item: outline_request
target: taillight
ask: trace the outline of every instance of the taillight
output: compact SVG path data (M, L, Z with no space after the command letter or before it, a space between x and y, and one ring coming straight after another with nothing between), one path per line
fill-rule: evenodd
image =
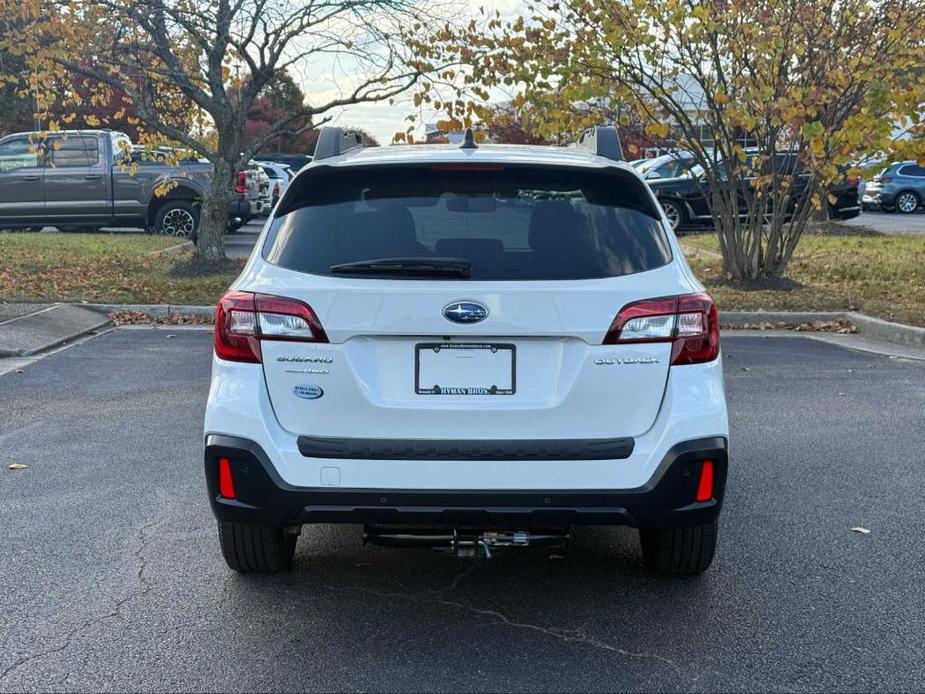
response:
M328 339L313 310L307 305L297 300L274 296L233 291L226 294L218 304L216 316L215 339L215 353L219 358L231 361L260 363L262 358L260 340L279 340L326 343Z
M215 352L218 357L230 361L258 363L262 360L257 332L254 294L245 292L228 292L219 302L216 312L215 339Z
M241 193L246 193L248 189L248 182L247 173L244 171L239 171L237 174L237 179L236 192Z
M661 343L672 343L671 365L679 365L703 363L715 360L719 353L719 328L718 313L714 302L706 293L700 293L639 301L623 307L614 320L604 340L604 344Z

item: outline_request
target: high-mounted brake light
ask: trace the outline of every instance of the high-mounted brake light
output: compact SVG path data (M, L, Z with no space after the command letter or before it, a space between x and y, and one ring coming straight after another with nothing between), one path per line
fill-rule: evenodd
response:
M217 306L215 336L215 353L219 358L231 361L260 363L262 358L260 341L275 340L328 343L327 337L312 308L297 300L274 296L235 291L226 293Z
M604 344L653 343L672 343L671 365L697 364L715 360L719 353L719 329L717 309L712 299L706 293L699 293L638 301L623 307L614 320L604 340Z
M501 171L505 169L504 165L484 162L480 163L472 163L464 162L462 163L439 163L430 165L430 170L435 171Z

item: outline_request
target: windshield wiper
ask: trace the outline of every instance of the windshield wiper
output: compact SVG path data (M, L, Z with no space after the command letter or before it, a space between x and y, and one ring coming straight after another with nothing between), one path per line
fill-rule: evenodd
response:
M441 257L400 257L363 260L332 265L329 269L331 273L356 274L381 274L411 276L440 276L469 278L471 269L471 262L463 258Z

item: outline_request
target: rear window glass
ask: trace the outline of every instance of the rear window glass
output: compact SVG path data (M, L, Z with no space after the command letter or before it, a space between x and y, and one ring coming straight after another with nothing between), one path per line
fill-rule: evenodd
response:
M507 166L459 167L438 165L427 167L352 167L348 169L320 169L295 181L284 199L262 250L267 261L293 270L329 276L333 265L394 258L449 258L469 260L471 280L525 280L602 278L631 274L663 266L671 260L671 252L657 214L643 184L625 172Z

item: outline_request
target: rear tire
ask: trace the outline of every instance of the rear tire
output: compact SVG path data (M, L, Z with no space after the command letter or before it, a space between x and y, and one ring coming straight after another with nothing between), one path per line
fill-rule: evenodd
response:
M174 236L195 241L197 234L199 222L199 209L186 200L167 200L157 211L154 221L154 232L160 234Z
M677 232L687 223L686 212L681 204L672 200L662 200L660 203L671 226L673 232Z
M717 542L718 526L715 521L708 525L662 530L640 529L640 539L644 560L647 568L658 573L676 575L695 575L704 572L712 563Z
M920 200L918 195L912 191L903 191L896 196L894 200L894 207L897 212L904 214L909 214L915 212L920 205Z
M298 536L282 529L220 521L218 525L220 545L224 559L230 568L241 573L255 572L260 573L268 573L280 571L290 568L296 545Z

